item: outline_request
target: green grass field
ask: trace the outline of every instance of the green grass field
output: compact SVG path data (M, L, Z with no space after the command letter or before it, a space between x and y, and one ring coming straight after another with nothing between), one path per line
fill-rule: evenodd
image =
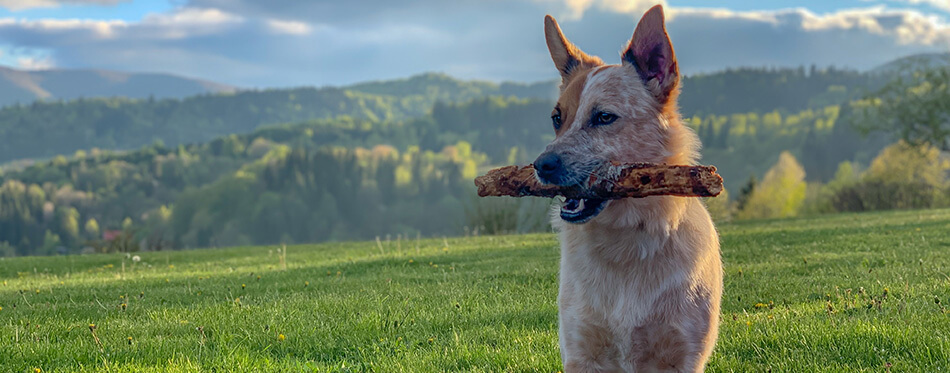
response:
M383 243L382 253L375 242L289 246L284 270L275 246L172 252L143 252L139 263L118 254L83 256L0 259L0 372L125 371L559 371L556 302L558 250L554 235L461 238ZM947 371L950 367L950 209L831 216L805 219L733 223L720 226L726 277L720 340L707 371L887 371Z

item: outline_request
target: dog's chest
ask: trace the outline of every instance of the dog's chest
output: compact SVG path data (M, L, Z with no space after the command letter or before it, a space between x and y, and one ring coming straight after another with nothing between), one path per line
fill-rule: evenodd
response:
M561 286L570 290L569 299L562 299L567 312L574 312L582 318L600 319L608 328L617 331L634 327L655 312L655 304L662 294L672 287L682 285L686 277L685 272L673 266L669 266L662 254L641 258L640 250L654 251L666 241L657 237L646 235L627 237L615 237L611 240L592 240L589 236L574 237L566 232L562 240ZM624 261L615 261L622 257Z

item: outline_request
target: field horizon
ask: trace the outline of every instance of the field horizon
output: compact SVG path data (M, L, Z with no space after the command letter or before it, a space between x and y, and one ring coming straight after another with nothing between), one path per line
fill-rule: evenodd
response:
M368 242L341 242L310 245L268 246L76 256L0 258L0 370L17 372L98 371L146 372L153 371L559 371L556 306L558 246L553 233ZM706 371L933 371L950 369L950 275L950 258L943 253L950 245L950 209L827 215L794 219L745 221L720 224L725 280L719 342Z

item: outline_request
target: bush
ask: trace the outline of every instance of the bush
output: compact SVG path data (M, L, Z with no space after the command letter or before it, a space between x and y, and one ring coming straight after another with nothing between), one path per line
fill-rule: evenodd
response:
M753 189L747 201L738 214L738 218L747 219L797 216L804 200L806 190L805 171L795 158L788 152L783 152L774 166L768 171L760 184Z
M837 192L833 201L834 206L837 211L866 211L900 209L914 209L940 207L938 203L941 191L933 186L917 181L911 181L904 183L888 183L877 181L868 181L849 186Z
M727 222L732 219L735 208L735 204L729 199L729 195L727 190L724 189L719 196L707 198L703 198L707 209L710 215L714 221L719 223L723 222Z
M939 207L948 205L946 173L949 168L947 162L937 149L929 146L911 146L903 142L899 142L884 149L872 162L871 166L858 180L849 182L837 182L838 178L826 187L830 196L830 202L835 211L866 211L896 209L910 209Z
M13 246L4 241L0 241L0 257L15 257L16 255L16 248Z
M496 197L484 198L474 197L466 207L466 223L472 230L484 234L506 234L551 231L550 218L551 204L549 199L543 198L526 198Z

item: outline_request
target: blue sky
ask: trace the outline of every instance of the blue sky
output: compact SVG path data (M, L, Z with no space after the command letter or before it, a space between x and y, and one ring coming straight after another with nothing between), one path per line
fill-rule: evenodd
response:
M0 7L0 17L11 17L33 19L53 18L60 19L80 18L89 19L120 19L128 21L141 20L146 14L151 13L167 12L184 2L161 0L137 0L114 3L99 4L93 3L67 3L60 5L48 7L36 7L21 9L15 6L11 7L17 10L13 10L9 7Z
M719 1L699 0L690 0L676 1L668 1L669 5L676 7L705 7L726 8L739 11L772 10L803 7L818 13L826 13L846 9L866 7L872 4L888 3L881 1L853 0L738 0ZM917 9L933 12L939 10L926 2L914 3L906 2L901 7ZM894 5L897 1L892 1L890 5Z
M146 14L167 12L176 7L186 5L187 1L151 0L135 0L104 4L88 3L67 3L54 7L45 7L29 8L13 11L8 7L0 7L0 17L11 17L33 19L53 18L58 19L70 19L74 18L89 19L119 19L127 21L134 21L141 20ZM818 13L832 12L836 10L865 7L874 2L859 0L813 0L807 1L785 0L768 0L762 1L746 0L711 1L707 0L671 0L666 3L674 7L715 8L724 8L740 11L765 10L774 10L803 7ZM931 12L941 13L940 9L934 7L925 2L916 4L904 4L905 7Z
M399 78L431 70L471 79L531 81L556 78L544 45L541 20L545 13L557 16L567 36L586 51L613 63L620 46L629 38L642 11L659 2L667 8L668 27L683 72L693 74L743 66L778 66L819 65L867 69L907 54L950 51L950 0L715 1L699 0L389 0L0 0L0 64L24 69L85 68L172 73L247 87L342 85L367 80Z

